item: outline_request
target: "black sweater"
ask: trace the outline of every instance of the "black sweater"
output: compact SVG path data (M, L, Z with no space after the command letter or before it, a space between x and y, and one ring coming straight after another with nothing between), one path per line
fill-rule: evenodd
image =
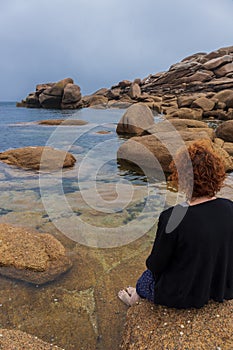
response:
M146 262L147 268L152 271L156 281L155 288L155 303L171 307L180 308L201 307L211 299L221 302L225 299L233 299L233 202L227 199L218 198L213 200L187 207L179 205L170 208L164 211L160 215L156 237L152 251ZM182 218L184 216L177 226L177 217ZM167 234L167 230L172 232Z

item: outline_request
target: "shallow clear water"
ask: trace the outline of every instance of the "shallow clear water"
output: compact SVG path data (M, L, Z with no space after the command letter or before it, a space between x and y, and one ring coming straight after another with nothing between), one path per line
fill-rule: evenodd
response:
M28 209L33 202L33 212L40 212L44 218L46 214L64 234L71 238L70 234L64 226L64 222L59 224L58 216L65 218L70 222L74 219L73 226L79 226L88 222L83 230L89 229L98 231L97 227L114 227L114 233L118 238L118 231L125 225L124 229L129 233L139 231L128 242L142 236L150 227L165 204L165 198L167 194L165 179L150 179L149 185L145 175L140 175L131 170L124 169L118 165L116 155L120 144L126 140L116 134L116 126L120 118L125 111L120 109L84 109L76 111L70 111L16 108L14 103L0 103L0 124L1 130L0 151L21 147L46 145L71 152L75 157L77 161L74 167L60 172L40 174L34 171L27 171L0 163L0 186L2 194L0 201L0 215L13 220L13 213L22 211L24 207ZM58 126L37 125L37 121L48 119L63 119L61 118L82 119L89 123L82 126ZM115 243L106 243L104 238L101 242L89 244L106 247L129 243L120 237ZM75 238L72 230L72 239L81 243L79 235ZM93 221L90 218L93 211L97 211L96 217ZM20 206L14 203L21 197ZM151 223L146 224L147 218L151 218ZM36 228L44 226L36 224ZM159 116L154 118L159 121ZM103 221L103 213L106 216ZM31 221L31 226L35 225ZM140 226L144 227L143 231Z
M155 179L148 184L146 177L129 170L122 169L117 163L116 154L120 144L126 140L116 134L116 125L125 110L115 109L102 110L88 109L69 111L17 108L14 103L0 103L0 151L27 146L39 146L48 145L71 152L77 159L75 166L60 172L46 173L39 173L35 171L28 171L0 163L0 222L4 222L33 228L41 232L47 232L55 236L64 244L73 263L73 268L55 281L39 287L0 276L1 287L0 294L1 315L0 320L0 327L19 329L38 336L48 342L52 342L68 350L75 349L118 349L126 310L116 297L118 289L129 283L133 284L144 265L144 260L152 244L153 228L158 216L169 196L165 182ZM40 120L67 118L86 120L88 124L81 126L41 126L34 123ZM129 267L120 271L127 260ZM97 131L108 131L102 135Z
M0 103L0 152L17 147L48 145L70 151L78 160L73 168L53 173L40 173L33 171L27 171L0 163L0 222L4 222L31 227L41 232L47 232L55 236L64 244L73 263L73 268L57 280L40 287L0 276L1 287L0 292L0 327L18 329L34 334L48 342L56 344L67 350L77 349L94 350L119 349L120 335L125 322L126 308L117 298L118 290L128 285L134 285L139 275L145 269L145 260L152 246L156 221L159 214L164 207L179 200L175 194L167 190L165 179L151 179L148 184L146 176L121 168L116 161L117 148L126 140L115 133L116 125L125 110L117 109L100 110L92 109L85 109L77 111L68 111L16 108L14 103ZM88 125L73 127L63 126L59 127L38 125L34 122L44 119L59 119L62 118L81 119L87 121ZM228 175L227 182L222 192L225 197L233 199L233 185L232 176ZM104 134L97 133L102 130L109 132Z

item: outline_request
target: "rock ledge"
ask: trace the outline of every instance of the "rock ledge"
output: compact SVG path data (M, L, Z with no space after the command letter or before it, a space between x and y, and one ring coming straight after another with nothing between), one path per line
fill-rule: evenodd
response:
M123 339L120 348L122 350L153 350L151 349L161 350L233 350L233 340L232 336L233 330L233 300L220 303L211 302L201 309L180 310L158 306L146 301L143 301L129 309L127 315L127 320L123 335Z

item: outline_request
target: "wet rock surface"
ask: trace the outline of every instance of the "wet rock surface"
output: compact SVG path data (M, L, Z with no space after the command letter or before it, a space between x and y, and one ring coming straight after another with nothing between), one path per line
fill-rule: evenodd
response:
M48 125L55 126L60 125L64 126L69 125L79 126L88 124L89 123L83 120L77 119L50 119L48 120L41 120L37 122L40 125Z
M31 335L26 333L19 330L0 329L0 348L3 350L23 349L32 350L61 350L63 349L55 345L47 343L43 341L36 336Z
M0 274L8 277L22 280L39 285L46 283L55 279L72 267L71 261L66 254L65 249L59 241L49 234L44 234L33 232L32 230L6 224L0 224Z
M39 286L28 284L7 278L1 277L0 306L1 313L0 320L1 324L4 328L17 329L35 335L48 343L52 343L66 350L84 349L89 350L97 349L102 350L111 349L115 350L119 348L126 311L125 307L117 297L118 290L129 283L134 284L138 274L142 273L144 262L144 258L149 252L152 239L147 236L125 247L109 249L95 249L76 244L63 236L48 223L48 227L71 253L73 264L73 268L67 273L52 282Z
M42 170L57 170L68 167L72 167L76 161L75 157L70 153L65 151L59 150L50 147L36 146L34 147L26 147L14 149L3 152L0 153L0 161L10 165L14 165L25 169Z

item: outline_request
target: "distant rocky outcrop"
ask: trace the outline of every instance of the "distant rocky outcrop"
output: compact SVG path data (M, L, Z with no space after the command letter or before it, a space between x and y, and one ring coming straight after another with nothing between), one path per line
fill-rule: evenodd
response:
M37 85L36 91L28 95L26 99L17 104L18 106L52 108L86 108L84 107L107 108L111 107L120 108L127 108L132 104L140 102L146 105L157 112L166 115L178 118L187 118L200 120L204 118L209 118L225 120L233 119L233 46L228 46L209 53L196 53L185 58L180 62L174 64L166 71L158 73L152 74L142 79L136 79L133 81L123 80L109 89L103 87L90 95L81 97L80 88L74 84L72 79L68 78L55 83L50 83Z
M167 308L163 306L155 305L146 301L142 301L128 310L126 323L123 334L123 339L120 348L122 350L140 350L144 349L169 350L188 350L200 349L207 350L233 350L233 340L232 336L233 328L233 324L232 320L233 314L233 300L222 303L209 302L209 304L200 309L177 309Z
M145 104L159 113L168 114L176 113L173 117L180 117L184 118L184 114L191 119L199 119L212 117L216 119L222 119L227 120L232 118L233 68L233 46L229 46L209 53L197 53L185 58L180 62L173 64L167 71L155 74L151 74L143 79L136 79L133 81L124 80L113 86L109 89L101 89L86 98L83 99L83 106L86 107L99 104L103 101L105 107L118 106L124 106L140 102ZM228 94L228 103L225 102L224 94ZM222 95L221 91L226 91Z
M4 152L0 153L0 161L10 165L14 165L25 169L40 170L50 171L59 170L62 168L71 167L75 164L76 160L74 156L70 153L63 150L56 149L46 146L32 146L30 147L26 147L8 150Z
M0 274L12 278L18 279L35 284L43 284L53 280L71 268L72 264L66 254L65 249L61 243L51 235L39 233L21 227L13 226L6 224L0 224Z
M80 104L81 98L81 93L79 85L75 85L73 79L67 78L55 83L50 83L40 84L36 86L36 91L28 95L25 100L23 100L19 103L16 105L20 107L36 108L59 109L74 109L79 108L83 105Z

